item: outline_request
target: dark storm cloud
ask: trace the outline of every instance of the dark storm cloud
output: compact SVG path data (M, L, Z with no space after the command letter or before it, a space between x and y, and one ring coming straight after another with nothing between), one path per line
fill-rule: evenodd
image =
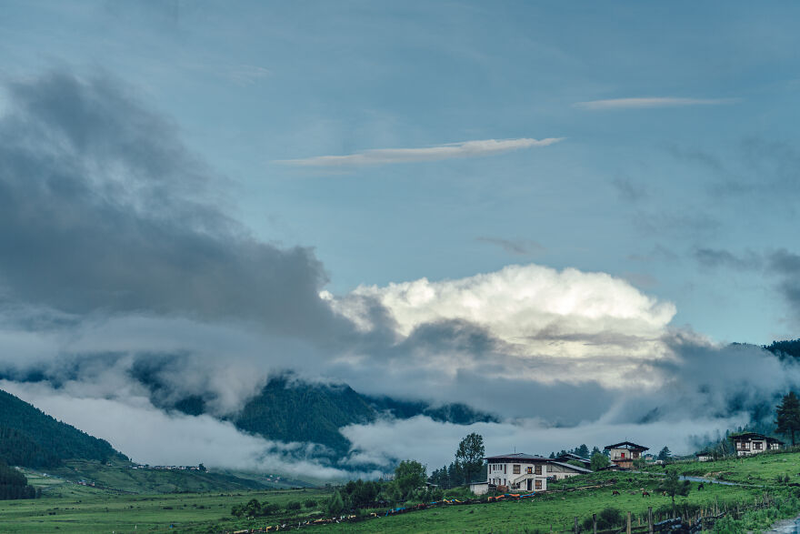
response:
M8 113L0 118L0 287L9 299L75 314L129 312L185 315L203 319L233 318L254 321L281 333L325 331L335 320L317 294L327 277L310 248L281 249L255 240L247 231L218 208L217 177L183 146L172 123L141 105L130 89L102 74L85 80L66 72L54 72L40 78L8 84Z

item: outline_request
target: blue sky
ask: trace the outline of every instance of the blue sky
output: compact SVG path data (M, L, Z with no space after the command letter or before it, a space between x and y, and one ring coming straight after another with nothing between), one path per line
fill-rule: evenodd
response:
M383 284L421 278L457 278L525 262L606 272L627 278L647 292L677 304L676 324L687 324L714 339L762 343L796 334L796 327L770 276L764 272L699 265L692 253L697 248L761 254L794 244L794 176L772 191L765 183L797 161L798 108L797 6L788 2L757 6L749 2L643 4L635 2L596 3L372 2L309 3L111 2L3 2L1 64L4 77L30 76L59 64L85 72L102 69L135 86L143 99L176 122L187 145L232 183L227 199L238 217L264 240L315 247L330 276L330 291L343 293L361 284ZM557 145L477 158L333 168L295 168L275 160L349 154L371 149L418 148L473 140L566 137ZM575 104L599 100L655 97L707 101L693 104L588 109ZM724 193L729 178L765 185L748 194ZM785 147L787 162L753 160ZM495 243L522 242L517 255Z
M0 189L7 227L0 240L0 342L35 361L84 353L173 351L248 361L227 389L255 392L254 361L266 372L288 368L348 381L358 390L469 401L481 372L495 382L478 401L506 407L516 387L589 384L607 393L636 372L646 386L662 386L699 362L714 362L729 341L762 344L798 336L800 322L800 246L796 237L800 191L800 38L796 29L800 6L793 2L407 2L0 1L0 142ZM758 391L767 398L785 386L764 378ZM59 173L71 187L35 188ZM415 375L404 375L399 362L424 362ZM619 407L614 416L627 424L637 418ZM32 224L31 211L47 214Z

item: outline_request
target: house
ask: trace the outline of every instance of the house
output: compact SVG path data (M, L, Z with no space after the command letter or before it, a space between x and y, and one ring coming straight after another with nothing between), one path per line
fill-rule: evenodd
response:
M470 491L476 495L483 495L487 493L496 489L496 486L493 484L489 484L487 480L483 482L474 482L469 484Z
M583 467L579 467L575 465L552 460L548 460L548 469L547 469L550 479L561 480L577 475L593 473L590 469Z
M607 446L604 448L609 451L609 458L612 463L623 469L632 469L634 461L642 458L644 451L649 450L649 448L627 441Z
M711 453L706 451L695 453L696 461L701 462L712 461L713 457Z
M504 491L503 487L510 491L547 491L547 479L550 475L548 467L551 460L543 457L530 455L523 453L512 453L505 455L486 457L487 465L487 484L496 486L499 491Z
M591 460L571 453L566 453L555 458L555 461L564 463L568 463L570 461L576 461L581 463L585 469L590 469L591 464Z
M777 439L765 436L761 434L750 432L744 432L744 433L728 436L733 441L737 456L744 456L761 453L770 450L779 450L784 443Z

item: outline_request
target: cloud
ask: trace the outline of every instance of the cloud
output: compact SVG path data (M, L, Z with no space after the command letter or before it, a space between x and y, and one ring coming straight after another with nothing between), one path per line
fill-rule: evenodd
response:
M648 197L649 193L648 189L640 183L635 182L628 178L622 177L613 179L612 184L616 189L621 199L631 203L640 201Z
M363 301L380 303L391 319L391 327L399 338L406 361L425 368L434 376L443 373L450 376L460 370L486 369L487 378L522 378L540 382L596 380L611 384L636 361L664 356L664 349L660 340L675 313L675 305L645 295L624 280L602 273L586 273L573 269L557 270L532 264L523 266L509 266L499 271L460 279L434 282L424 279L385 286L360 286L348 295L331 299L334 310L356 323L364 331L370 331L377 323L364 314ZM616 359L618 366L604 368L600 363L606 358ZM452 345L459 339L468 339L467 343ZM448 343L432 350L434 343ZM467 347L478 347L472 353Z
M514 255L523 256L527 256L544 251L545 247L536 241L525 239L517 239L513 240L494 237L488 237L482 236L475 238L476 241L500 247L508 253Z
M219 207L225 201L220 186L225 182L182 145L174 125L142 104L131 88L103 74L84 79L60 70L41 77L8 83L9 111L0 118L0 289L9 299L73 314L151 313L165 316L180 315L206 320L252 321L269 330L286 333L323 333L342 327L317 294L328 278L312 250L301 247L282 249L258 240Z
M771 254L768 260L770 270L781 277L781 281L777 287L793 312L797 320L800 321L800 255L791 252L785 249L781 249Z
M736 103L740 100L736 98L708 99L665 97L645 97L643 98L626 98L610 99L580 102L573 104L574 107L589 110L641 109L646 108L681 107L703 105L719 105Z
M693 252L694 259L702 265L709 268L714 268L725 267L743 271L746 270L753 270L761 268L763 261L759 255L749 251L741 256L738 256L727 250L722 249L702 248L696 248Z
M435 161L458 158L465 158L489 156L534 147L548 146L563 140L565 138L548 138L539 140L527 138L495 140L494 139L469 141L435 146L424 148L402 148L369 150L353 154L337 156L322 156L300 159L277 160L276 163L298 166L321 167L336 167L389 164L396 163Z

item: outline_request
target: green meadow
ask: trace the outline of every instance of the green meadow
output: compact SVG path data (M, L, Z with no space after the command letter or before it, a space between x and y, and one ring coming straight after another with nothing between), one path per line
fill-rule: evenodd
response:
M292 523L322 517L321 508L332 492L319 489L246 490L188 493L136 494L79 485L62 478L26 472L31 484L43 489L44 497L37 500L0 501L0 532L18 533L51 532L78 533L99 533L176 532L201 533L222 532L276 525L284 521ZM634 525L645 521L648 507L661 514L669 515L671 499L655 491L660 482L659 467L645 473L596 473L551 484L552 491L530 499L470 505L451 505L353 523L307 526L303 530L322 533L355 532L542 532L571 530L576 516L581 523L609 507L632 513ZM748 485L704 484L702 491L694 481L688 496L675 499L679 512L693 512L698 509L752 504L767 492L786 503L781 512L783 516L800 513L796 497L800 488L788 485L800 479L800 453L774 454L704 463L678 463L667 467L691 476L719 476ZM254 499L281 506L281 511L259 519L234 518L230 508ZM314 500L317 505L290 512L284 509L291 502L303 503ZM163 480L155 478L153 487L162 487ZM647 490L652 496L642 497L642 489ZM158 477L164 473L146 474Z

